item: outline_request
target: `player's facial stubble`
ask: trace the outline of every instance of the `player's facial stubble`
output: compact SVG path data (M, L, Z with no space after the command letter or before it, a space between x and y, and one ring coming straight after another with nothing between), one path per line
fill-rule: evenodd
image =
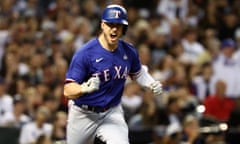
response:
M104 21L101 25L102 31L102 33L104 37L105 41L108 46L109 49L115 49L117 47L118 41L122 34L123 26L122 24L108 23L104 23Z

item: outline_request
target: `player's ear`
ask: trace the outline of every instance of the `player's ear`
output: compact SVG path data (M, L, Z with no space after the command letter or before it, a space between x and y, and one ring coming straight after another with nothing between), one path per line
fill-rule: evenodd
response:
M103 22L100 23L101 30L103 30L103 29L105 25L105 23Z

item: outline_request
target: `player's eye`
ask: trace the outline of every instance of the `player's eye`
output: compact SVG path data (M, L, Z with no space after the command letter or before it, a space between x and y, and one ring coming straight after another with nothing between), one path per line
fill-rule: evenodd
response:
M118 28L122 26L121 24L113 23L106 23L107 26L111 28L115 28L114 27Z

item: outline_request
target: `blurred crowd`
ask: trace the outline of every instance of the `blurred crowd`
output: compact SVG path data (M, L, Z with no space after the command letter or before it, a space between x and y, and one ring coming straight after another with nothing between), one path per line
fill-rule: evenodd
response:
M127 81L123 95L122 102L130 132L130 139L132 143L141 144L192 144L237 144L240 134L240 8L240 0L114 0L0 0L0 127L16 127L21 130L19 137L20 144L47 144L65 139L66 134L65 130L67 115L67 100L62 94L62 90L68 65L74 52L81 47L84 43L97 35L99 31L99 24L102 11L107 4L121 4L128 10L128 30L123 39L131 43L137 48L141 62L154 78L160 81L163 85L163 95L155 97L150 90L142 87L130 80Z

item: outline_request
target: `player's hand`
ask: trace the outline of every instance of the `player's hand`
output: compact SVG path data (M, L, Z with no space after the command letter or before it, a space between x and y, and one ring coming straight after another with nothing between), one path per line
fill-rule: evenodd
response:
M100 80L99 77L91 77L88 81L81 84L81 92L84 93L90 93L95 91L99 89L100 84Z
M161 85L160 81L156 81L150 84L150 88L154 94L155 95L157 96L162 94L162 83Z

